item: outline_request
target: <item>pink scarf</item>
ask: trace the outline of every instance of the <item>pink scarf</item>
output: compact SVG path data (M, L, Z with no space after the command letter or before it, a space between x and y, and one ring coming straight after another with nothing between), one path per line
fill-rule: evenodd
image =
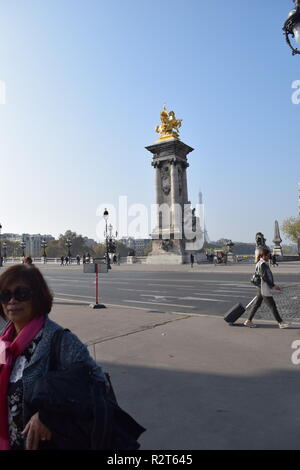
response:
M9 441L8 414L8 409L7 394L10 376L14 362L19 355L24 351L44 325L45 321L45 316L40 316L32 319L20 332L14 339L15 333L15 327L11 322L0 337L0 450L10 450Z

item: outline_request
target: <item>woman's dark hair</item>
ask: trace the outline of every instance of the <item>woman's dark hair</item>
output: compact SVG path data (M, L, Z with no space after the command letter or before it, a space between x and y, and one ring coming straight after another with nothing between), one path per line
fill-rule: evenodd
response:
M33 265L27 264L20 265L15 265L5 270L0 276L0 291L3 290L10 289L11 285L20 282L24 283L31 289L33 294L32 297L33 311L35 316L47 315L51 311L53 300L53 296L40 270ZM1 302L0 304L0 316L5 317Z

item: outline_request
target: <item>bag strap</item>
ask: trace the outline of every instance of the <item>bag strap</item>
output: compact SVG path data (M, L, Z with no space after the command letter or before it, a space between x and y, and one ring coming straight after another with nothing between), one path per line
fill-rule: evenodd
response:
M59 365L60 359L60 354L62 338L63 336L65 331L71 331L68 329L60 329L56 330L52 337L50 351L50 358L49 369L50 371L57 370Z

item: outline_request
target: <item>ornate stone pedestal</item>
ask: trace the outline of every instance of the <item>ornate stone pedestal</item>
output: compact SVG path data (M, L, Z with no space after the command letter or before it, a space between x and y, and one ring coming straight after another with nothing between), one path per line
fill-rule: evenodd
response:
M278 256L278 257L282 257L283 255L282 247L281 246L282 240L280 234L280 230L278 221L275 221L274 234L274 239L273 241L275 245L273 249L273 250L272 254Z
M189 166L187 159L187 155L194 150L179 140L174 138L170 138L145 148L153 154L152 166L155 168L156 176L156 193L157 215L157 223L152 235L152 250L149 254L147 260L147 264L181 264L189 262L191 252L186 250L186 241L184 233L184 211L191 204L188 200L187 177L186 171Z

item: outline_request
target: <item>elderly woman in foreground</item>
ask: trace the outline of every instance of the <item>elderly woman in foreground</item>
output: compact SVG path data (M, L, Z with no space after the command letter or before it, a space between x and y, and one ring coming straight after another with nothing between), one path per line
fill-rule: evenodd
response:
M0 275L0 315L8 322L0 338L0 450L38 450L48 441L52 442L53 432L42 422L39 409L33 409L30 405L32 394L36 380L46 375L49 368L51 341L55 332L63 328L50 320L48 316L52 306L53 297L40 271L32 265L22 265L11 266ZM100 381L105 390L107 386L106 378L101 369L91 358L85 345L73 334L69 331L64 331L61 342L59 355L62 369L67 368L71 365L78 362L86 364L93 372L96 381Z

